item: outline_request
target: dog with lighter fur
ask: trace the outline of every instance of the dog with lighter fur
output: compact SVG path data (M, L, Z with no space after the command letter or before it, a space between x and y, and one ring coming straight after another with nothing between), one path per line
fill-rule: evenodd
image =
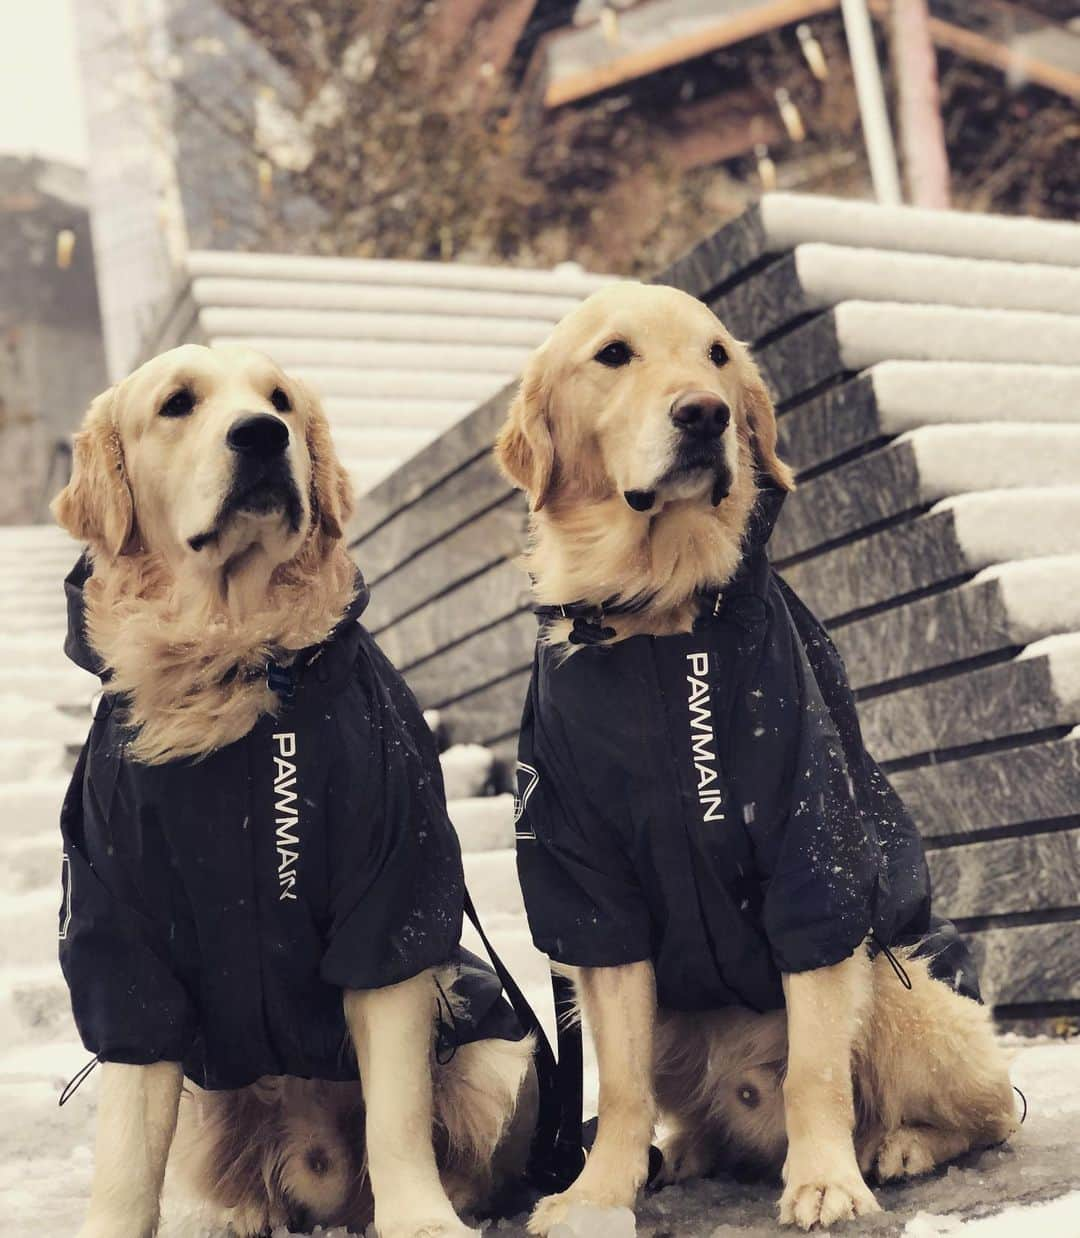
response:
M188 345L155 358L93 402L75 442L73 477L53 505L58 523L87 545L94 569L85 586L86 628L92 648L111 676L108 689L123 701L132 735L126 756L149 765L204 757L243 738L281 703L266 681L267 656L283 661L330 638L356 591L356 571L342 539L352 504L349 480L334 451L325 415L312 392L262 354L243 348L207 348ZM269 1077L236 1092L183 1088L182 1065L170 1060L139 1066L109 1060L103 1065L91 1205L80 1238L148 1238L156 1232L167 1158L181 1187L203 1204L208 1220L250 1237L286 1224L346 1224L361 1233L374 1216L381 1238L450 1238L477 1232L461 1224L455 1211L482 1203L500 1173L522 1166L528 1143L530 1042L482 1040L462 1045L447 1065L434 1064L437 982L450 993L454 977L429 970L388 988L342 992L345 1022L358 1065L357 1083Z
M689 1013L658 1009L653 962L576 969L579 998L596 1047L600 1076L598 1135L581 1176L567 1191L540 1201L529 1223L532 1233L547 1234L575 1203L633 1207L647 1172L649 1146L658 1117L666 1130L665 1174L672 1181L722 1170L782 1174L780 1221L809 1229L880 1210L863 1174L885 1181L923 1172L973 1147L997 1144L1016 1128L1015 1107L1005 1062L985 1009L932 977L923 958L904 952L910 992L898 985L886 958L862 948L833 966L782 976L785 1009L761 1014L741 1008ZM691 631L705 586L721 589L737 570L761 475L775 489L793 489L793 473L777 456L777 425L768 392L749 354L702 303L671 288L618 283L596 293L563 320L530 361L495 448L503 474L531 500L530 540L525 560L538 604L554 606L572 599L602 612L612 643L641 634L660 636ZM554 616L542 638L573 658L572 621ZM604 610L611 599L632 599L635 605Z

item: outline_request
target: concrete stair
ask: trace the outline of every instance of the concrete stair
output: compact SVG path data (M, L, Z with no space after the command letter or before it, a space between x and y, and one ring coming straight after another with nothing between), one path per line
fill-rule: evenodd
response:
M187 279L146 343L147 356L184 342L247 345L268 353L290 372L308 381L324 400L339 452L362 494L519 374L526 356L547 336L552 324L605 281L570 265L543 272L439 263L200 252L187 255Z

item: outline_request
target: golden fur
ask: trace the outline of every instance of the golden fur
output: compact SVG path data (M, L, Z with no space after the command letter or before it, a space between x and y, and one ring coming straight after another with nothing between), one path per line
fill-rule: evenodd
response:
M881 1181L923 1171L970 1148L1001 1142L1015 1130L1015 1108L1005 1063L986 1010L930 977L924 960L906 959L912 992L901 987L884 957L873 963L863 949L834 966L783 978L787 1010L763 1014L741 1009L689 1014L658 1010L651 962L577 971L578 990L601 1068L597 1142L582 1174L568 1191L541 1201L529 1222L532 1233L546 1234L576 1201L632 1207L644 1177L655 1114L667 1130L665 1171L670 1181L719 1171L783 1174L780 1220L807 1229L880 1210L861 1175L873 1170ZM776 456L776 422L767 392L746 352L703 305L674 289L621 284L602 290L565 318L531 360L495 448L503 473L531 498L530 542L524 561L542 603L644 599L640 612L603 618L618 640L639 633L661 635L690 630L703 586L722 586L737 568L759 473L790 490L793 474ZM713 507L710 477L686 478L670 468L678 456L678 430L671 427L674 402L687 391L724 399L732 414L717 467L731 471L727 497ZM634 360L611 370L598 355L613 340L626 342ZM571 625L554 623L547 639L565 643ZM721 342L728 361L709 365L710 343ZM629 499L642 490L652 499L646 511L633 510Z

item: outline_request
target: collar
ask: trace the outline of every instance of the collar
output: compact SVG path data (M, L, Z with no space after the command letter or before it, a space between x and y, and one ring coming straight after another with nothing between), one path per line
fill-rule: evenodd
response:
M572 629L567 639L572 645L600 645L614 638L617 630L605 624L606 617L639 613L647 607L655 595L645 594L622 602L616 597L600 603L578 601L569 603L540 605L532 608L542 627L559 620L572 621ZM705 586L696 592L701 619L718 615L723 605L724 593L720 588Z

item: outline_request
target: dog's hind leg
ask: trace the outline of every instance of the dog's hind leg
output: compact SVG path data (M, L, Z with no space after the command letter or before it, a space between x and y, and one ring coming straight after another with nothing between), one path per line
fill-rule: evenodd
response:
M854 1122L853 1055L861 1023L871 999L870 962L863 947L838 965L783 976L788 1019L788 1065L784 1088L788 1151L783 1171L785 1186L780 1203L780 1222L809 1229L881 1210L858 1168L853 1138Z
M1016 1108L1004 1053L996 1041L988 1010L929 975L926 959L907 957L904 965L912 985L910 992L897 983L885 959L878 957L873 966L874 995L867 1017L864 1042L857 1055L860 1093L880 1134L873 1145L865 1146L860 1159L864 1165L872 1164L881 1181L920 1174L973 1148L1004 1142L1016 1129Z
M644 961L621 966L579 969L578 988L596 1047L599 1071L599 1111L596 1141L580 1176L568 1190L541 1200L528 1221L532 1234L547 1234L574 1204L633 1208L648 1171L648 1158L654 1120L652 1076L656 1002L655 979L651 962Z

